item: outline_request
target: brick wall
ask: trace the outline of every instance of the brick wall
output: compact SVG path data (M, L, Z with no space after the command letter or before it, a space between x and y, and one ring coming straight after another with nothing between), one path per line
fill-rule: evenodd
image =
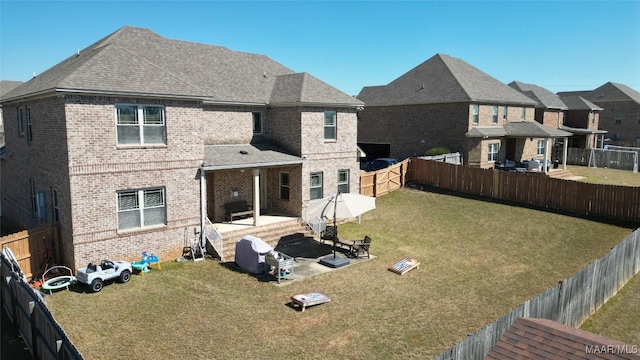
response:
M630 143L627 145L640 146L640 142L636 142L640 137L640 104L632 101L592 101L604 109L600 111L599 124L599 129L608 131L607 137L611 137L615 134L621 142ZM615 115L622 115L622 124L615 124Z

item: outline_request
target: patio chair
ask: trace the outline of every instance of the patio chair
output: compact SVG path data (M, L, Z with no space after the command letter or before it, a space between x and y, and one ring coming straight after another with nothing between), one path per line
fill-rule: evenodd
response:
M363 240L355 241L351 247L350 250L350 254L353 258L357 258L365 254L366 254L368 259L370 256L369 250L371 242L371 238L367 235L368 236L365 236Z
M327 225L324 231L321 232L320 237L320 242L323 243L327 240L330 241L334 241L334 240L336 236L336 227L334 226Z

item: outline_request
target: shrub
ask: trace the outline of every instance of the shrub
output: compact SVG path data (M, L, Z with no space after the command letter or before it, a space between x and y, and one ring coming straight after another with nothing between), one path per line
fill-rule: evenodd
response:
M435 147L430 149L425 152L425 156L433 156L446 154L450 153L450 150L448 148L444 147Z

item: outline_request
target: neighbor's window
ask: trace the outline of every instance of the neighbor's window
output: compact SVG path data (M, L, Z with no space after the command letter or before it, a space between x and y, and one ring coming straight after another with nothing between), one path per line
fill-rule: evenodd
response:
M507 121L508 115L508 106L504 106L503 109L503 121Z
M492 144L488 144L488 161L497 161L498 157L499 143L490 143Z
M28 142L32 142L33 140L33 133L32 122L30 112L30 107L26 107L27 128L27 138Z
M37 200L38 195L36 191L36 187L35 180L31 179L30 180L31 202L32 210L32 211L35 215L36 214L38 210L38 198Z
M615 124L622 124L623 116L624 115L615 115L614 120L615 120Z
M324 111L324 140L336 140L336 111Z
M263 127L262 112L252 112L253 124L253 133L256 134L261 134L263 130L262 131Z
M590 114L591 124L595 124L595 112L591 111Z
M524 107L522 107L521 114L521 120L525 121L524 120L526 119L526 108Z
M164 107L162 106L121 105L116 105L117 119L117 142L119 145L166 144L165 128Z
M479 105L475 104L472 107L472 123L474 124L478 124L479 120Z
M311 200L315 199L319 199L323 197L323 185L322 172L316 172L310 174L310 198Z
M339 193L349 193L349 170L338 170L338 189Z
M23 112L22 108L16 108L17 116L17 124L18 132L20 135L24 135L24 127Z
M493 124L497 124L498 122L498 106L493 106L492 109L492 120Z
M280 199L285 200L289 200L290 190L289 173L287 172L280 172Z
M537 145L537 155L544 155L545 153L545 140L538 140Z
M55 222L59 221L59 215L58 196L57 189L53 188L55 189L52 189L52 210L53 222Z
M124 230L133 229L166 224L165 192L164 188L156 188L152 189L119 191L117 194L118 214L118 230Z

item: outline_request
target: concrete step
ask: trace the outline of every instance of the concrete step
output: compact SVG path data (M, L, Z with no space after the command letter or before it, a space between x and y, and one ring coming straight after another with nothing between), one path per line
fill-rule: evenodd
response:
M563 179L572 177L574 175L567 169L554 169L549 171L547 175L550 177L555 178Z

